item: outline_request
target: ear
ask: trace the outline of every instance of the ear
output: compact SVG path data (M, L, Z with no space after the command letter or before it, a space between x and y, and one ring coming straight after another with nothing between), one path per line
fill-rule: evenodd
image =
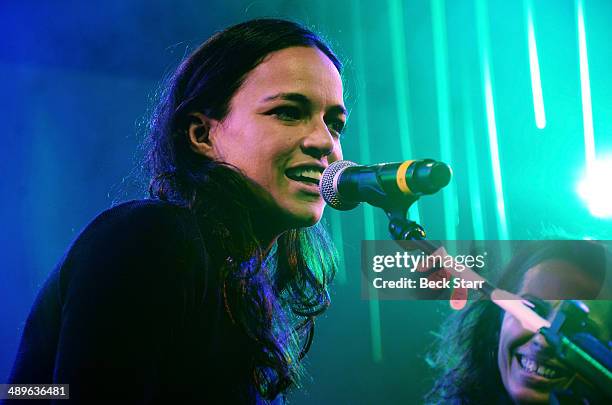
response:
M216 152L210 137L211 129L215 127L218 121L208 118L204 114L197 112L189 114L190 122L188 132L190 147L194 152L205 156L213 160L217 160Z

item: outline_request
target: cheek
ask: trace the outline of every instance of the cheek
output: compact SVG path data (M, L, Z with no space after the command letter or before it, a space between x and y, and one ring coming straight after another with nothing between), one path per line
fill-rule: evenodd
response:
M499 373L503 385L509 393L513 391L512 386L512 359L510 350L514 341L513 324L511 316L505 315L501 325L498 342L497 363Z
M511 315L505 314L500 328L499 341L499 346L500 354L504 354L505 356L509 356L509 352L515 347L518 339L524 334L525 330L521 327L519 322Z
M505 340L508 341L512 340L512 341L520 339L523 340L527 336L534 335L532 333L522 327L521 323L513 316L505 313L503 318L502 323L500 330L500 336L505 335Z
M519 321L511 315L505 314L500 329L498 355L498 365L502 378L505 382L506 375L509 371L515 352L522 346L528 343L529 341L534 335L522 327Z
M251 146L250 150L245 157L244 164L247 168L246 173L251 177L265 186L281 185L285 179L284 172L288 165L290 160L290 154L283 145L264 144L260 144L256 147Z
M510 324L511 322L508 318L508 316L504 316L500 329L498 344L498 365L503 376L505 368L508 363L509 352L512 339L512 332Z
M498 353L498 366L503 379L505 373L509 370L512 359L512 353L519 345L529 333L521 327L520 323L511 315L505 314L500 328Z
M257 134L249 133L251 134L243 134L231 141L231 153L226 153L234 158L232 163L237 166L250 177L261 180L274 178L275 173L275 169L278 168L283 160L283 145L281 144L272 142L264 136Z

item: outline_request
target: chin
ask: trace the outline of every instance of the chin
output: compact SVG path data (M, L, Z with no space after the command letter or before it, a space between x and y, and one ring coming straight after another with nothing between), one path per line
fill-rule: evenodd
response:
M316 224L321 220L324 206L306 206L302 204L297 207L291 207L294 209L288 209L286 213L288 217L287 219L291 229L298 228L306 227L310 227Z
M320 213L302 213L299 215L294 216L292 222L293 224L292 228L298 228L309 227L313 226L319 222L322 216Z

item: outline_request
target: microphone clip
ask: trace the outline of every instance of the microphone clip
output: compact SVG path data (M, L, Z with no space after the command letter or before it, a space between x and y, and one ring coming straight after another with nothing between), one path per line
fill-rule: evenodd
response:
M386 210L385 211L389 220L389 224L388 229L392 238L399 241L418 240L422 240L426 239L427 234L421 225L407 218L407 213L408 207Z

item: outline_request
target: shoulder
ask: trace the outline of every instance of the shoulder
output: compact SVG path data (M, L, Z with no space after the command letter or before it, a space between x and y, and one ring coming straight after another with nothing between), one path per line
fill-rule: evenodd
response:
M129 382L134 395L145 392L161 376L180 370L184 350L191 348L192 339L199 338L205 342L209 318L218 307L218 296L206 252L195 217L189 210L164 202L143 200L124 203L102 212L83 231L71 246L59 267L59 288L60 328L54 364L54 381L75 384L75 398L81 398L93 392L106 392L101 381L110 375Z
M123 228L130 233L142 231L156 231L169 230L175 228L182 230L186 230L185 225L195 224L193 216L188 209L166 202L158 200L133 200L115 206L100 213L85 229L81 235L98 231L115 230L119 228Z
M115 284L118 280L135 286L154 275L159 280L193 275L197 268L207 267L208 257L195 216L187 209L170 203L154 200L136 200L120 204L103 212L87 225L70 247L59 266L61 282L64 291L77 280L81 284L85 281L100 283L107 281Z
M133 200L113 207L102 212L86 226L71 246L71 250L88 247L97 249L111 247L113 251L129 248L140 247L154 254L153 248L176 244L182 244L186 241L197 239L199 234L199 229L194 215L187 209L167 202L156 200Z

